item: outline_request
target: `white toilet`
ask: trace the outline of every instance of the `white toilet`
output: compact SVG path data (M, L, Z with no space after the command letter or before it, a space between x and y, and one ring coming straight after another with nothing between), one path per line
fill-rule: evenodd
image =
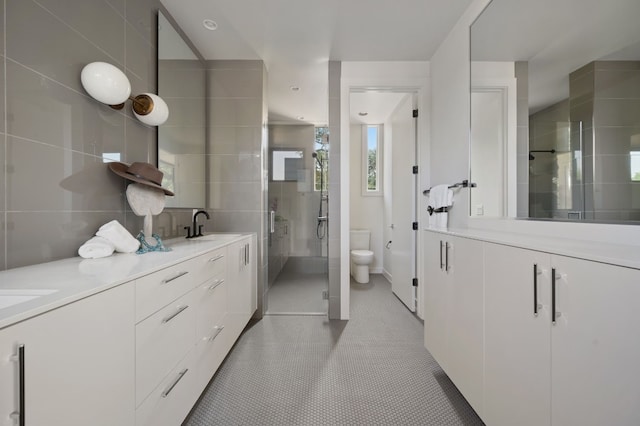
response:
M362 229L352 229L350 232L350 242L351 276L359 283L369 283L369 266L373 261L373 252L369 250L370 238L370 231Z

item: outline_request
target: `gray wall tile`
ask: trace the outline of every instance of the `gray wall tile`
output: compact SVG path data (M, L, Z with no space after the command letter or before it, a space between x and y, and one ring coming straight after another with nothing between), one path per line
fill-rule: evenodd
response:
M109 171L100 158L26 140L7 137L7 173L6 177L7 193L7 209L11 211L81 211L118 210L122 201L122 189L120 185L121 178Z
M129 163L137 161L146 162L156 164L157 155L156 150L156 138L157 128L147 126L143 124L135 118L127 118L125 123L126 129L125 155L123 160Z
M253 155L213 155L208 157L208 162L209 178L210 182L252 182L259 183L263 180L262 171L262 160L259 156Z
M87 63L98 61L110 62L117 66L122 66L117 61L102 50L74 31L46 10L30 0L17 1L13 0L6 3L6 57L28 67L79 92L84 93L80 80L80 72Z
M261 99L213 98L209 100L209 122L213 122L217 126L254 126L261 125L262 121L262 113L263 107Z
M127 21L137 33L153 46L157 46L157 19L159 4L159 0L126 0L126 17Z
M9 134L65 148L100 156L104 153L122 153L124 149L124 115L90 98L42 76L12 61L7 61L7 129Z
M208 71L209 87L208 97L227 98L256 98L262 100L262 69L217 69Z
M90 41L108 54L119 63L124 63L123 47L124 43L124 22L122 18L114 8L103 0L90 0L74 3L73 7L69 7L69 0L36 0L36 2Z
M207 148L207 153L215 155L226 155L230 154L241 155L262 155L262 145L256 142L260 140L263 131L262 127L254 126L248 126L246 127L210 127Z
M111 212L7 212L7 221L6 241L9 248L7 252L7 268L13 268L61 259L76 256L78 248L95 233L100 226L114 219L124 223L123 214Z
M128 71L134 74L140 79L147 84L147 88L139 88L134 86L132 81L132 90L134 95L138 94L138 90L155 92L157 86L156 57L156 49L155 44L150 44L149 40L143 37L140 33L136 31L132 25L128 24L126 27L127 46L126 51L126 67Z

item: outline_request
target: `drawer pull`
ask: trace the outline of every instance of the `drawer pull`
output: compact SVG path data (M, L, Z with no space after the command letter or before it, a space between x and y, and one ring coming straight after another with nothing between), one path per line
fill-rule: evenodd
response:
M18 411L11 413L10 416L18 426L25 426L25 356L25 345L21 343L18 347L18 354L11 357L12 360L18 363L19 377L19 407Z
M178 376L170 386L162 392L161 396L162 398L166 398L174 388L180 381L188 371L188 369L183 369L178 375Z
M208 290L213 290L217 288L220 285L224 283L224 279L220 279L216 281L213 284L208 287Z
M216 326L214 327L215 331L213 335L209 337L204 339L210 342L214 341L224 328L224 326Z
M223 256L225 255L221 254L213 258L211 258L207 261L209 262L214 262L223 258L225 257Z
M188 305L184 305L184 306L178 308L177 311L170 315L166 317L162 320L162 324L167 323L173 319L178 315L189 307Z
M174 276L173 277L162 280L162 284L166 284L179 278L189 273L187 272L189 271L182 271L184 272L180 272Z

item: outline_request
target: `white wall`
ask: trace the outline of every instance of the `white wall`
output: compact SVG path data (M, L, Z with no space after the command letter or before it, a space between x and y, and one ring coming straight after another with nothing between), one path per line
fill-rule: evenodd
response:
M374 259L373 263L370 267L370 272L375 273L381 273L383 262L383 223L384 201L383 196L362 196L362 178L363 174L362 165L362 125L358 124L350 124L350 223L351 229L367 229L371 231L370 250L374 251ZM386 145L386 139L382 144ZM382 190L386 192L386 186ZM387 164L385 159L383 164Z
M458 181L467 177L469 168L468 145L470 124L469 27L490 0L475 0L469 7L440 46L431 59L431 105L430 180L433 185L440 183ZM461 189L456 194L455 205L450 214L450 228L480 228L508 232L531 234L553 238L563 237L592 242L627 244L636 246L640 245L640 226L552 222L503 219L470 219L468 215L468 189Z
M382 272L389 281L392 281L393 272L391 264L391 249L386 247L387 243L393 239L391 226L392 222L392 209L393 195L392 191L385 191L383 201L383 242L383 270ZM387 141L383 146L384 163L383 164L383 182L384 188L392 188L392 151L393 131L390 118L384 124L383 128L384 140Z

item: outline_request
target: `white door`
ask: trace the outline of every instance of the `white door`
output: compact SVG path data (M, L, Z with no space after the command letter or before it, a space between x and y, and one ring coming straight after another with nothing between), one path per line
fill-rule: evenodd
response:
M415 220L415 176L411 170L416 162L416 120L413 116L413 94L407 94L394 112L391 119L392 129L392 169L392 224L393 222L391 253L393 274L392 279L392 290L403 303L413 312L416 305L415 287L413 285L413 280L416 276L415 259L415 232L412 228L412 224Z

